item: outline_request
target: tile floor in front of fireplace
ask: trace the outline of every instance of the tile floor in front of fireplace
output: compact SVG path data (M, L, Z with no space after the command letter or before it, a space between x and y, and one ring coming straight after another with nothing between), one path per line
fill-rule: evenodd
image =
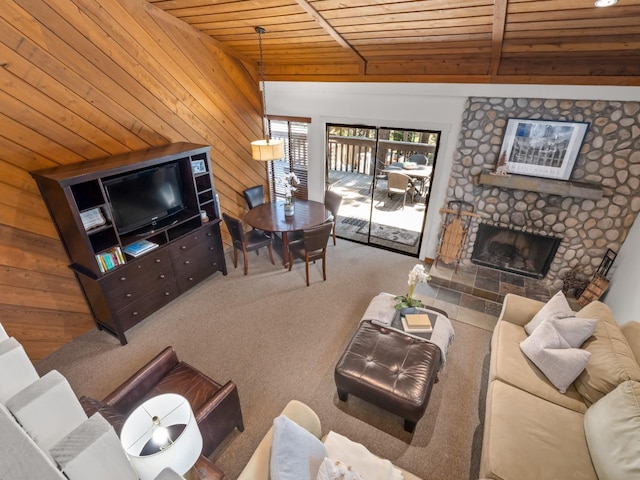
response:
M420 284L416 288L416 293L432 298L434 307L439 308L447 312L451 318L491 331L494 327L501 310L503 299L508 292L547 302L554 292L540 280L526 277L485 267L473 265L459 265L457 273L454 265L445 265L440 263L431 265L429 272L432 278L428 284Z

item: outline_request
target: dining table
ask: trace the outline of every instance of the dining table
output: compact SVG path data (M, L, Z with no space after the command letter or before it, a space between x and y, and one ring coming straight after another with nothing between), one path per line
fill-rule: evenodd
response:
M283 259L284 266L288 268L289 260L288 249L289 235L295 232L300 232L305 229L320 225L329 220L331 214L324 204L320 202L310 200L294 199L294 215L286 216L284 210L284 200L279 200L262 204L250 209L244 217L244 222L253 227L268 232L281 235L281 244L277 244L278 236L272 235L276 249Z

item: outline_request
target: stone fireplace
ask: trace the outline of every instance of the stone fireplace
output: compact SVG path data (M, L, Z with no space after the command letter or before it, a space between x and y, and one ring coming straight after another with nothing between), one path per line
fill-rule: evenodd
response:
M480 222L476 236L471 257L471 261L476 264L490 267L509 272L536 278L544 278L556 254L561 239L557 237L534 234L491 225Z
M473 97L468 99L462 122L444 206L453 200L461 200L472 204L481 218L471 223L460 264L474 264L474 246L484 224L526 234L540 235L558 240L549 250L557 249L553 258L545 260L538 273L550 287L561 289L563 276L577 266L587 278L593 274L609 248L618 253L640 209L640 102ZM589 198L568 190L559 192L513 185L492 185L480 181L482 175L495 169L508 118L520 118L591 122L569 180L590 185L600 190L600 198ZM524 237L519 238L515 245L498 247L513 251ZM476 258L482 249L478 247Z

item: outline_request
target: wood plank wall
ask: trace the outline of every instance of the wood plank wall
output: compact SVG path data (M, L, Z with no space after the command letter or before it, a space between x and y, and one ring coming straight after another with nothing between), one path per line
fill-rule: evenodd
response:
M257 78L257 66L226 50L213 40L142 0L5 0L0 11L0 270L0 321L9 334L18 339L34 362L93 327L93 323L56 232L29 171L180 141L211 144L214 175L223 211L240 216L246 209L240 192L248 186L266 182L265 165L251 160L250 141L262 137L261 102Z

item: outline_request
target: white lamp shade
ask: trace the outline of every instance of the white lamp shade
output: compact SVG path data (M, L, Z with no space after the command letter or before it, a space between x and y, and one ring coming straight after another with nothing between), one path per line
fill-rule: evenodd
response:
M252 159L260 161L266 161L279 160L285 157L284 142L283 140L278 140L271 139L267 140L259 140L251 143L252 149Z
M202 451L203 440L189 403L184 397L176 394L163 394L149 399L133 411L124 424L120 436L122 445L141 480L152 480L164 469L169 467L181 475L187 472L197 461ZM148 454L142 451L152 439L154 428L153 417L157 416L162 426L168 428L177 425L187 425L177 438L172 438L173 443L161 450Z

